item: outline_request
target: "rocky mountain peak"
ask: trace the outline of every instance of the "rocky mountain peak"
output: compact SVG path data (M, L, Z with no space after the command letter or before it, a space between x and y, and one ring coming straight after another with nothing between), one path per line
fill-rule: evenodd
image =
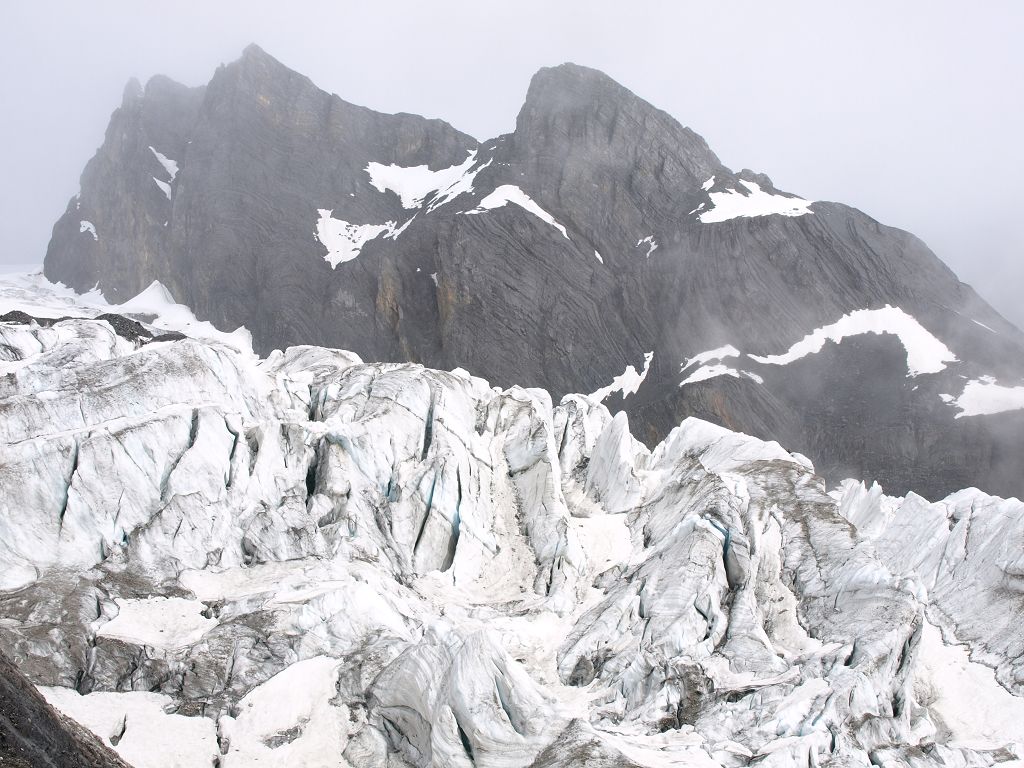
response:
M122 106L125 106L142 97L143 93L143 87L139 80L135 77L131 77L125 85L122 97Z
M541 69L532 78L524 104L517 118L516 139L524 153L549 158L562 166L574 156L585 156L588 164L596 170L607 164L619 175L629 168L650 169L653 175L664 175L674 197L682 190L693 192L710 176L728 172L703 138L670 115L641 98L603 72L575 64L568 63Z
M497 383L547 387L558 397L570 392L614 391L605 404L628 413L652 447L686 416L696 416L779 442L814 459L826 478L876 478L892 491L916 490L934 499L968 484L1004 494L1020 494L1024 407L1011 407L1024 379L1024 337L956 279L922 243L845 206L808 201L777 190L765 174L727 169L700 135L599 71L571 63L543 69L533 77L513 134L480 143L443 122L408 114L382 114L331 95L254 45L218 71L204 90L153 80L144 98L115 113L104 145L83 173L81 190L54 229L45 264L45 275L84 292L96 286L110 302L131 299L157 279L180 302L225 331L245 326L260 353L303 342L348 349L374 361L414 361L448 369L459 367ZM921 379L911 360L916 338L941 353Z

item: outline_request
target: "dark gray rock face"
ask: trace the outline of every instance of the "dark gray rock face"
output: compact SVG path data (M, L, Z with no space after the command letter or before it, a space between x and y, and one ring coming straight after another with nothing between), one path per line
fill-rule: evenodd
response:
M0 765L20 768L128 768L127 764L88 731L54 710L4 653L0 650Z
M1024 496L1024 410L965 416L939 395L960 396L967 382L990 376L1006 388L1024 383L1024 336L987 305L917 239L841 204L816 202L804 214L701 218L725 208L733 197L785 199L765 175L725 168L701 137L596 71L569 64L540 71L533 79L513 133L481 143L438 120L376 113L328 95L254 46L238 61L219 69L205 89L188 89L156 77L144 90L130 84L101 149L83 173L82 191L55 226L45 263L46 276L85 291L97 284L110 301L124 301L158 279L202 318L228 330L245 324L262 352L300 342L351 349L367 360L407 360L443 368L461 366L497 384L537 385L560 394L599 389L653 351L651 366L638 392L605 401L630 413L636 432L653 445L685 416L699 416L806 453L829 480L852 474L877 479L894 494L914 490L934 499L969 484L997 494ZM890 334L852 335L785 365L760 364L748 355L780 355L807 335L857 311L888 306L899 308L956 356L940 369L908 377L907 350ZM727 344L744 354L725 363L762 379L721 375L680 386L687 359ZM345 228L358 256L329 264L321 210L352 227L378 226L379 233ZM414 179L465 163L449 193ZM425 166L390 183L370 169ZM172 181L157 152L179 165Z

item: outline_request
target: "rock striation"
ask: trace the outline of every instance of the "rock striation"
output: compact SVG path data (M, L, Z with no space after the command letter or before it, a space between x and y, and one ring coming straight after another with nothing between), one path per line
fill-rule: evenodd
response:
M158 280L179 301L225 332L245 325L262 355L300 343L350 349L365 360L463 368L496 384L538 386L554 394L604 391L611 411L626 410L642 441L651 449L690 415L782 444L811 457L830 482L852 476L880 481L892 492L914 491L934 500L971 485L1002 495L1024 496L1024 336L963 284L920 240L842 204L808 201L777 189L764 174L727 169L699 135L597 71L570 64L540 70L533 79L512 133L481 142L441 122L407 114L386 115L344 102L251 45L239 60L218 69L207 87L189 89L161 77L128 87L100 149L83 172L81 190L55 225L45 261L46 276L83 292L97 288L111 303L124 303ZM827 336L815 351L786 357L787 349L866 312L877 314L849 333ZM913 341L935 339L949 352L927 370L914 369ZM917 332L908 337L893 309L911 319ZM733 357L707 357L727 349Z

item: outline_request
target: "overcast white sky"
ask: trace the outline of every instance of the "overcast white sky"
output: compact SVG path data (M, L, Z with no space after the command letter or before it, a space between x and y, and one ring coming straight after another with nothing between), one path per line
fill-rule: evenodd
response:
M163 73L192 86L206 82L219 63L234 60L251 41L344 99L384 111L408 111L441 118L481 139L511 130L531 75L542 66L572 61L601 69L704 136L726 165L766 172L780 188L814 199L839 200L920 236L960 275L1017 325L1024 328L1024 229L1021 224L1021 187L1024 180L1024 1L958 3L933 0L802 2L535 0L504 2L324 2L81 0L0 2L0 170L0 264L41 263L53 224L77 189L80 172L99 144L127 79Z

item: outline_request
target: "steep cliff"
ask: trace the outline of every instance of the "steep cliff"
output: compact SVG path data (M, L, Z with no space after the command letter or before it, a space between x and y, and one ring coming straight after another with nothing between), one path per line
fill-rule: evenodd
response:
M254 46L238 61L219 69L205 89L184 89L158 77L142 90L131 85L101 148L83 175L81 192L55 227L45 274L82 292L97 286L108 300L122 302L158 280L179 300L225 331L245 325L261 353L299 343L344 347L374 361L408 361L446 368L459 366L495 382L545 387L554 393L607 391L606 405L629 413L644 441L652 446L689 415L781 442L815 459L824 476L876 478L894 492L913 490L935 499L970 484L995 493L1024 495L1024 339L915 238L841 204L807 201L776 189L765 175L725 168L701 137L597 71L573 65L543 69L533 78L513 133L480 143L439 121L372 112L328 94ZM912 359L920 342L930 356L922 369Z

